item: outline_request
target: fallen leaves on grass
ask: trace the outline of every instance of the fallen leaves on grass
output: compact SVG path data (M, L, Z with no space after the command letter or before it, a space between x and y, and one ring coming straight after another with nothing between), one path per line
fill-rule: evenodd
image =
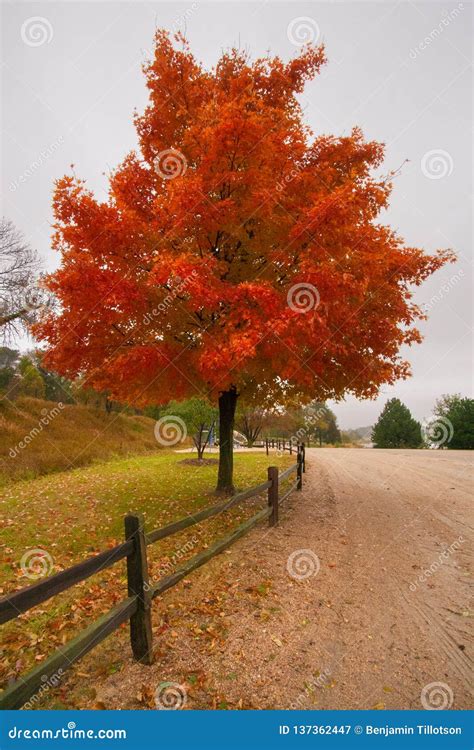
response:
M0 512L8 510L8 518L4 517L0 549L4 555L4 593L21 589L30 583L23 576L19 563L25 550L39 547L49 552L54 560L54 572L64 569L121 542L124 538L123 517L128 511L141 511L145 515L147 530L157 528L216 501L211 492L215 482L215 466L179 466L181 455L162 450L156 455L117 460L99 465L4 486L0 495ZM4 626L2 635L3 653L0 662L0 680L4 683L16 678L76 636L80 631L124 598L126 590L125 560L62 593ZM261 498L237 507L188 531L149 547L149 567L151 580L159 578L163 560L171 561L186 539L199 529L199 542L175 567L235 527L261 504ZM208 642L209 651L224 643L226 630L223 603L227 598L242 595L242 584L238 582L231 587L224 587L216 597L200 602L192 613L183 613L184 628L196 628L195 637ZM245 487L260 482L266 471L267 459L264 454L238 454L235 467L238 486ZM257 599L268 596L272 581L263 581L248 593ZM165 618L157 632L162 638L170 627ZM193 586L192 577L179 584L185 589ZM169 635L166 640L172 644L180 639ZM278 462L285 466L290 462L287 456ZM18 654L21 650L22 662L18 665ZM176 482L177 469L180 473L180 482ZM75 700L68 695L68 706ZM177 622L172 629L180 633Z

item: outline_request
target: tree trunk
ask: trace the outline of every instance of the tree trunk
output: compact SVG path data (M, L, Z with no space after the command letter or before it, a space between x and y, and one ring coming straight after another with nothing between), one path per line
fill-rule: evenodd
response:
M238 394L234 385L229 390L221 393L219 397L219 459L217 491L222 492L231 493L234 491L233 480L233 433L235 412Z
M193 438L193 441L197 450L198 461L202 460L203 453L204 451L204 447L202 438L203 432L203 428L201 424L199 430Z

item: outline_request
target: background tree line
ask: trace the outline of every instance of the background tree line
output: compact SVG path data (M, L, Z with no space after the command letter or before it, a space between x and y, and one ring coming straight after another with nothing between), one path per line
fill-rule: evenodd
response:
M257 441L275 438L304 442L309 446L364 444L370 435L374 448L427 448L474 449L474 400L458 394L440 396L435 405L432 418L422 423L414 419L409 409L396 397L387 402L374 426L357 430L340 431L334 412L326 404L316 400L304 406L266 408L242 403L236 412L235 429L245 439L242 444L251 449ZM217 407L205 398L194 397L180 401L174 400L165 405L153 405L140 409L111 400L106 392L100 393L88 387L84 378L73 382L43 367L40 352L21 353L7 346L0 346L0 395L7 395L10 400L23 396L70 404L77 403L110 413L119 411L131 414L142 414L156 420L176 416L185 423L187 434L195 446L200 460L211 442L219 442Z
M474 449L474 399L464 397L459 394L443 395L437 400L433 412L433 417L422 424L414 419L409 409L398 398L393 398L387 402L372 430L372 440L375 448L419 448Z

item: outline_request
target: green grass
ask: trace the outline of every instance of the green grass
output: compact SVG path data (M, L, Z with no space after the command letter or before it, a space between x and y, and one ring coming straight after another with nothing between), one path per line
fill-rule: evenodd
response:
M177 454L170 451L161 451L153 455L122 459L7 485L0 490L0 515L2 562L0 569L0 590L4 594L33 583L23 572L20 561L27 550L41 549L51 556L53 564L50 575L124 540L123 517L129 511L143 512L147 530L152 530L217 501L213 491L216 482L217 466L194 466L181 463L191 454ZM97 575L44 603L2 628L4 652L0 660L0 681L11 679L45 659L50 653L126 595L125 564L121 562L103 573ZM164 565L177 567L176 553L184 549L180 561L195 554L251 514L256 504L261 508L262 500L244 502L226 513L149 547L149 566L152 579L161 577ZM269 461L283 467L290 465L295 457L268 457L263 453L238 453L235 457L235 485L242 489L264 481Z

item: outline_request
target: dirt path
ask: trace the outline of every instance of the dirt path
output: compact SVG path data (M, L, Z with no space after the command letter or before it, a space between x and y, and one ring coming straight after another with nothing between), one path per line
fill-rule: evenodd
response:
M187 708L421 708L421 691L433 682L443 685L426 688L424 701L465 709L470 705L469 678L472 673L472 604L469 600L469 551L472 547L472 512L469 503L472 496L472 459L468 452L395 451L326 449L307 451L308 466L303 493L293 493L283 508L278 529L259 528L166 595L154 608L154 632L158 647L154 666L144 667L127 660L123 671L108 678L97 690L97 698L105 708L154 708L156 687L165 680L185 686Z

